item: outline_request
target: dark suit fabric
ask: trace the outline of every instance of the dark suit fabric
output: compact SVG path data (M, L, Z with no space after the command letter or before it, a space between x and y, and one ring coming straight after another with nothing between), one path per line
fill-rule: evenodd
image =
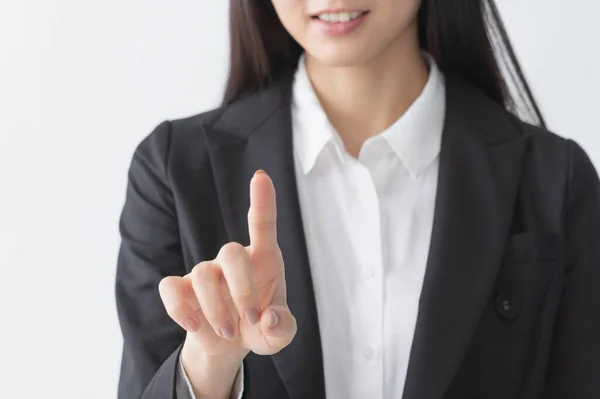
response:
M406 399L526 398L569 399L600 399L600 186L596 172L586 153L576 143L518 120L475 88L457 78L447 77L447 111L443 135L433 232L404 393ZM245 361L245 398L319 399L325 397L321 347L316 309L294 174L290 106L290 80L283 79L267 89L210 112L184 119L162 123L136 148L130 168L126 199L120 223L122 238L116 278L116 297L124 341L119 398L173 399L178 351L186 335L166 314L156 286L164 276L187 274L197 263L214 258L222 245L233 240L248 246L247 216L249 179L257 169L265 169L273 179L277 192L279 242L284 256L290 309L297 319L298 332L292 344L274 356L249 355Z

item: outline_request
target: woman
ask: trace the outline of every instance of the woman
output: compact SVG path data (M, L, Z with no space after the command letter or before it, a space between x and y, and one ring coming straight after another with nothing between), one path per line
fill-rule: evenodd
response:
M136 149L130 169L128 191L120 225L122 238L117 277L117 303L125 342L119 391L122 398L366 398L600 398L600 183L590 160L577 144L548 132L519 68L492 1L380 0L231 0L231 66L224 104L218 109L182 120L161 123ZM501 69L515 80L508 84L499 73ZM519 112L538 127L512 116Z

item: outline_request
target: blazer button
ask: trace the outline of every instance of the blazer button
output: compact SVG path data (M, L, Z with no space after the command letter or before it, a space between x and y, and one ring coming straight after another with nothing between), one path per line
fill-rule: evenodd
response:
M497 312L499 316L505 319L512 320L516 318L519 315L521 308L520 300L513 295L506 293L499 293L496 298L495 303Z

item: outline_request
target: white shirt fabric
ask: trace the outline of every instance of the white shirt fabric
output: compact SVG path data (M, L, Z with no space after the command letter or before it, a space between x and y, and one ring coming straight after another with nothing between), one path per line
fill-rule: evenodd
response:
M364 142L357 159L350 156L345 150L341 139L328 120L311 85L303 60L299 63L293 93L293 131L298 189L316 302L323 355L326 396L331 398L364 399L402 398L403 391L416 322L432 231L439 164L438 160L446 107L444 78L432 58L426 56L430 66L429 78L420 96L391 127Z
M180 357L178 364L179 364L178 369L176 372L176 395L177 399L196 399L190 380L185 371ZM244 368L242 363L234 379L234 382L230 396L230 399L242 399L242 397L244 386L243 376Z
M430 67L429 78L421 94L403 115L389 128L365 141L357 159L348 154L339 135L331 125L314 91L305 67L305 58L301 57L293 85L292 125L296 178L317 309L323 356L326 396L331 398L364 399L402 398L418 311L418 307L427 261L433 222L439 163L439 156L446 104L444 78L431 56L424 55ZM243 390L240 372L232 397L238 396Z

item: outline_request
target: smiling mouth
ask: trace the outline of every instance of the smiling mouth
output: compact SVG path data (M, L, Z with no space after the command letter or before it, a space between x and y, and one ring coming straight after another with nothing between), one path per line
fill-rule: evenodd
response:
M350 22L359 18L368 13L368 11L324 11L317 14L312 15L311 18L315 20L319 20L328 23L339 23Z

